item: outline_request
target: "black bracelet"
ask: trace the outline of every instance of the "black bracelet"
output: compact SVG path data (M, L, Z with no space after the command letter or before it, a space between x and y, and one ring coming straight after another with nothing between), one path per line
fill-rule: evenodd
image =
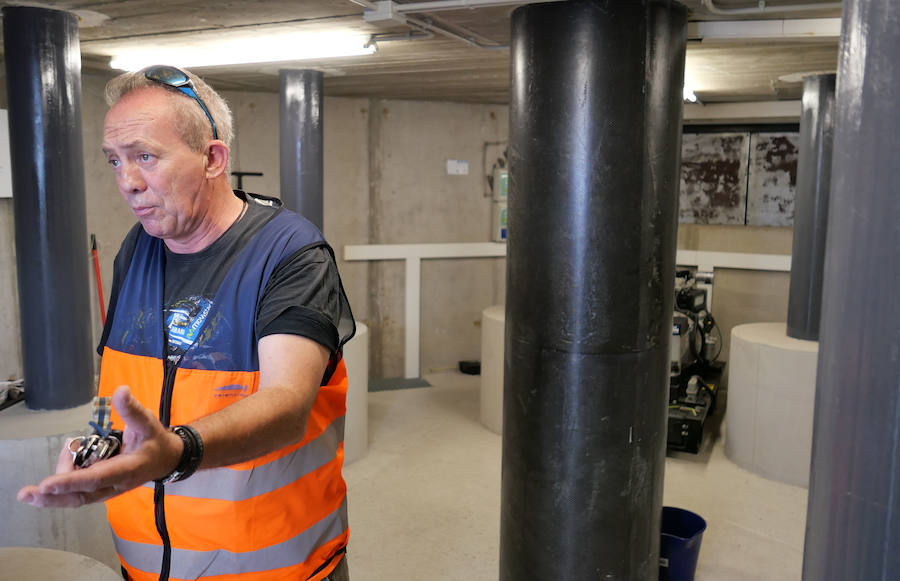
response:
M198 468L202 460L204 448L202 440L198 432L192 427L188 425L179 425L171 428L171 431L178 435L182 439L184 447L180 460L174 470L166 476L156 481L161 484L166 484L184 480L193 474Z

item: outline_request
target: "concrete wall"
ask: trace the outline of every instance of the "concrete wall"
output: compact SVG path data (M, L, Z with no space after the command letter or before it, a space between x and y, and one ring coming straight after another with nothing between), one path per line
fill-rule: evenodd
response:
M0 379L19 378L22 373L22 364L17 286L14 241L12 200L7 198L0 198Z
M397 377L403 375L404 325L404 268L401 262L344 262L343 247L349 244L369 244L488 241L490 236L490 200L484 194L484 144L506 139L507 107L339 98L325 99L325 235L335 249L343 282L356 318L370 325L370 373L376 377ZM456 366L458 360L479 358L480 312L485 307L503 300L504 262L496 258L452 261L426 261L422 268L422 372ZM233 151L234 171L263 171L263 178L245 177L245 189L272 195L278 194L278 96L274 94L226 92L226 96L235 112L237 139ZM469 176L446 176L446 159L469 160Z
M11 198L0 198L0 379L6 380L21 377L22 371L22 363L18 301L13 214L13 203ZM8 110L5 74L0 75L0 108Z
M334 248L355 316L370 326L370 371L373 377L400 377L403 373L404 271L402 262L343 262L343 247L348 244L452 242L478 242L490 240L490 204L485 183L500 142L506 140L508 112L506 106L337 98L325 99L325 233ZM505 294L505 259L500 259L424 260L422 267L422 309L421 366L423 373L456 366L459 360L480 358L480 311L489 305L501 303ZM119 243L135 220L117 193L113 176L99 148L106 108L102 95L106 77L84 75L82 100L88 229L97 236L105 291L109 294L113 262ZM278 95L271 93L225 92L235 114L237 138L232 153L234 171L263 171L264 177L244 177L244 189L268 195L278 195ZM727 340L732 325L753 321L785 321L789 276L785 273L720 271L717 278L714 311ZM0 199L0 336L0 378L22 375L13 237L12 200ZM679 232L679 248L790 254L792 229L682 225ZM446 159L468 160L470 173L464 176L446 174ZM95 293L91 309L95 341L100 335L100 320ZM4 105L6 87L0 87L0 106Z
M372 101L369 120L369 226L371 243L481 242L490 240L490 199L484 195L484 175L491 169L482 167L485 144L506 138L508 113L506 107L399 101ZM499 259L473 259L469 260L429 260L422 263L422 316L421 359L423 373L455 366L460 359L478 359L481 310L503 300L502 285L503 261ZM369 266L369 314L372 326L370 370L373 376L390 377L403 375L403 264L380 262ZM467 176L446 175L446 159L468 160L470 171Z

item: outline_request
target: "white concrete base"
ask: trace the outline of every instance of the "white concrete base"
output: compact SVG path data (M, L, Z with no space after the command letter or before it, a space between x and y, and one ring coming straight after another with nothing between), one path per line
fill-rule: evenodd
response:
M103 564L89 557L69 552L40 548L12 547L0 547L0 581L121 581L121 575Z
M356 335L344 345L344 355L348 376L347 410L345 418L344 455L344 464L347 465L363 457L368 452L368 383L369 379L368 352L369 337L368 328L364 323L356 322Z
M818 342L799 340L786 336L786 323L758 323L735 326L731 331L725 449L727 457L740 466L764 477L808 488L813 425Z
M0 527L0 547L42 547L86 555L116 570L120 567L115 551L104 505L100 504L74 509L39 509L16 501L16 493L23 486L37 483L55 472L58 456L66 438L77 435L86 429L91 416L90 404L59 411L30 411L22 402L0 412L0 467L0 503L3 521ZM6 562L0 558L0 571L6 571ZM64 577L32 577L51 580Z
M482 310L481 374L480 421L486 427L495 433L502 434L503 391L505 335L505 305L495 305Z

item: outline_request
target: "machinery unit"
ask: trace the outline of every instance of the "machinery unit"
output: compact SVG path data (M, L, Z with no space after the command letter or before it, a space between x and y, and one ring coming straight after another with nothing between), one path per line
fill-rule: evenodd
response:
M721 348L721 332L712 315L707 308L707 291L697 287L697 281L712 282L712 273L698 273L688 270L681 270L676 273L675 294L672 334L670 341L670 377L667 449L697 453L702 445L704 424L715 408L718 382L722 374L723 365L717 361Z
M668 449L695 453L699 451L703 438L704 425L708 417L714 410L716 398L715 385L706 383L697 375L692 375L682 390L680 385L674 388L670 383L670 401L668 417L667 442Z
M670 376L680 376L684 368L692 362L689 342L693 323L691 319L685 315L676 312L673 317L673 324L672 337L670 340Z

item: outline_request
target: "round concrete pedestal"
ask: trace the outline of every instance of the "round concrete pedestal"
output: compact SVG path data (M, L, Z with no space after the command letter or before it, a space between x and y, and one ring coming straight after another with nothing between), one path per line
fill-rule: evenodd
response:
M496 305L484 309L482 313L481 372L480 420L483 425L495 433L502 434L503 389L505 336L505 305Z
M725 449L727 457L740 466L764 477L804 487L808 486L811 456L818 342L799 340L786 336L786 323L757 323L737 326L732 329L730 345Z
M0 467L0 496L3 508L0 530L0 547L42 547L61 550L88 556L118 570L119 566L103 503L75 509L40 509L16 501L16 493L23 486L37 483L54 473L60 451L67 437L77 435L87 429L91 416L91 405L87 404L71 409L54 411L32 411L21 402L0 412ZM6 563L0 559L0 571L5 571Z
M369 375L368 370L368 344L369 338L368 329L365 324L356 322L356 335L344 345L344 357L348 375L347 411L345 417L344 464L347 465L364 456L368 449L368 414L367 399Z
M83 555L51 549L22 547L0 547L0 581L121 581L122 577L104 564Z

